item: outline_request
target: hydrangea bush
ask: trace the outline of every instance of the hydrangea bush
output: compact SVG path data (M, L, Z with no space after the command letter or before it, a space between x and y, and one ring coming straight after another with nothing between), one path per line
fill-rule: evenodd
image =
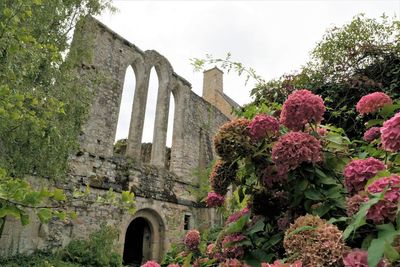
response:
M254 114L254 110L242 113L245 118L238 118L222 126L214 139L215 149L220 159L216 163L210 176L211 191L204 201L210 207L217 207L225 215L225 223L215 238L210 238L206 231L200 234L197 230L188 231L182 242L182 252L164 259L162 266L246 266L301 267L338 266L353 267L380 266L400 266L400 218L399 214L400 194L400 120L399 105L384 93L376 92L362 97L355 107L361 120L368 114L369 121L365 121L365 133L362 140L348 140L344 130L331 125L323 124L323 117L326 109L322 98L307 90L297 90L292 93L282 105L277 104L270 108L264 106L262 114Z

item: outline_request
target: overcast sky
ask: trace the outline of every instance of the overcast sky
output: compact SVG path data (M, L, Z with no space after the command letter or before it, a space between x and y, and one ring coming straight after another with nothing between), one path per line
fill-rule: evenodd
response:
M107 26L143 50L156 50L170 61L176 73L191 82L193 91L201 96L202 90L202 73L194 71L188 59L196 57L201 58L208 54L223 58L227 52L232 52L232 60L241 62L246 66L251 66L265 79L274 78L298 69L308 60L310 51L321 38L326 30L334 26L340 26L350 21L357 13L365 13L367 17L379 18L383 13L391 17L400 15L400 0L360 1L196 1L128 1L114 0L114 6L119 10L113 14L107 12L97 17ZM243 78L239 78L234 74L224 75L224 92L241 105L250 101L249 91L252 87L252 82L245 86ZM124 99L122 107L117 139L126 138L128 130L130 108L133 97L134 80L133 71L129 70L125 82ZM151 142L154 120L156 91L158 86L154 70L151 77L143 138L143 142ZM170 118L169 124L168 145L171 143L172 123Z

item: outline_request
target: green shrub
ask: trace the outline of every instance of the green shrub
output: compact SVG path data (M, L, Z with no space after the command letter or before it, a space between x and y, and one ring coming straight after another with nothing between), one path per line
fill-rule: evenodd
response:
M20 255L5 259L0 259L0 266L5 267L61 267L82 267L82 265L74 263L69 262L65 262L61 260L55 255L40 251L28 256Z
M99 230L93 233L89 236L89 240L72 240L60 253L60 258L65 261L76 263L86 266L107 267L117 267L122 266L122 257L116 252L114 244L119 232L114 228L103 223L102 223Z

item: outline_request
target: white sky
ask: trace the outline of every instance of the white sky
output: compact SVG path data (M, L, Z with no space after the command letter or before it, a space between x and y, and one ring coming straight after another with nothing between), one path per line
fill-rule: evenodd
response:
M254 68L258 74L267 79L278 77L297 69L309 59L309 53L328 28L342 25L348 22L358 13L365 13L367 17L377 18L384 13L390 17L400 15L400 0L360 1L196 1L128 1L114 0L114 5L119 11L113 15L107 12L97 18L107 26L143 50L156 50L170 61L175 72L192 83L192 90L200 96L202 91L202 73L193 71L188 58L204 58L206 53L219 57L224 57L228 51L232 53L232 59ZM224 92L241 105L250 101L249 92L252 88L252 83L244 86L244 78L240 78L235 74L224 75ZM132 71L124 84L132 90L126 90L121 112L117 139L126 138L128 133L130 107L133 96L134 81ZM143 142L151 142L154 120L156 91L158 87L155 72L152 72L149 91L149 101L147 105ZM171 144L172 125L171 118L168 132L167 145Z

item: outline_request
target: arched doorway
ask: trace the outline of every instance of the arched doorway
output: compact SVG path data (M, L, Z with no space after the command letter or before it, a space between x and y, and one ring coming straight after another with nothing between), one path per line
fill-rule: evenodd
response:
M146 219L140 217L133 220L128 227L126 233L124 246L123 259L124 264L132 266L140 266L144 262L151 258L151 241L152 235L150 226Z

